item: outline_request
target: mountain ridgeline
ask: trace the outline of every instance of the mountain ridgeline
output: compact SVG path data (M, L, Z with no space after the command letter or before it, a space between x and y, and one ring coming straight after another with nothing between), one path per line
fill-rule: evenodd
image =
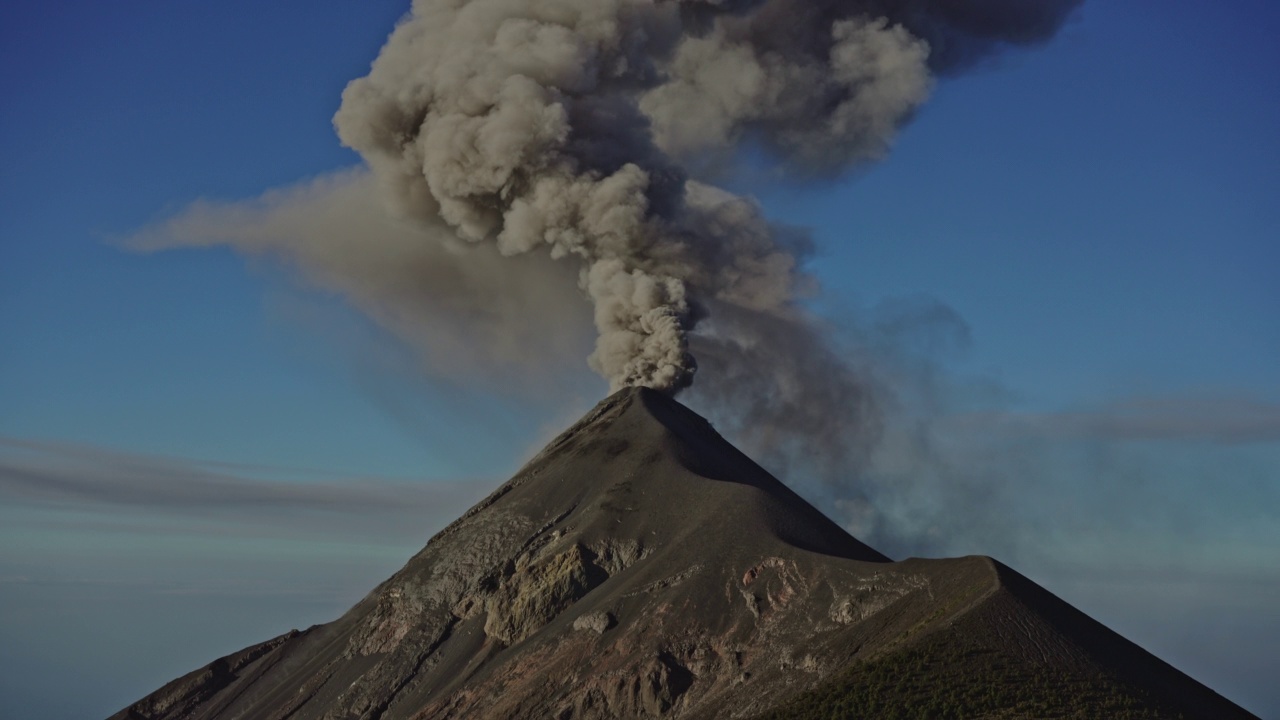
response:
M442 718L718 718L1250 718L1254 716L1126 640L994 559L981 557L893 562L850 535L721 438L704 419L661 393L632 387L609 396L491 495L439 533L399 571L334 622L280 636L221 659L173 681L115 715L111 720L424 720Z

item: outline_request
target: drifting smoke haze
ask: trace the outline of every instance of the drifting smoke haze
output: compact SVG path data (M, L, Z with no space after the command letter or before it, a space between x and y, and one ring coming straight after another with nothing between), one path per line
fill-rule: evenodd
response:
M805 304L820 290L803 268L810 244L802 231L771 223L756 202L716 186L744 151L765 158L780 179L829 177L884 156L899 129L925 101L936 78L965 70L1007 47L1042 42L1053 36L1080 0L867 0L855 3L784 0L418 0L390 37L367 75L348 84L334 122L342 142L360 153L368 169L340 174L246 203L196 206L133 239L143 248L228 244L243 252L271 254L295 265L314 283L339 293L422 352L430 371L450 375L510 367L563 364L590 344L579 329L593 323L596 337L587 363L616 389L639 384L673 394L693 385L692 402L775 470L792 457L856 513L871 491L864 475L897 412L903 371L874 330L837 334ZM917 434L908 423L897 444L918 452Z
M402 222L385 213L374 178L366 171L354 169L267 193L254 201L229 203L197 202L175 217L131 238L132 246L146 250L175 246L206 247L228 244L245 255L279 260L296 268L310 284L339 295L409 345L422 360L424 371L433 376L492 383L498 378L512 375L517 382L544 381L555 369L576 366L590 346L590 312L582 300L573 268L536 253L516 258L503 258L492 245L460 243L444 223Z

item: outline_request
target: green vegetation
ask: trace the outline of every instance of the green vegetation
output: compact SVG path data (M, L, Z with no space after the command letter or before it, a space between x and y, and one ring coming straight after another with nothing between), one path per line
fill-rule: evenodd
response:
M1010 719L1015 718L1149 720L1179 719L1183 715L1169 712L1136 689L1100 674L1066 673L1016 659L987 648L958 646L935 641L854 665L821 686L796 696L755 720L962 720L972 718Z

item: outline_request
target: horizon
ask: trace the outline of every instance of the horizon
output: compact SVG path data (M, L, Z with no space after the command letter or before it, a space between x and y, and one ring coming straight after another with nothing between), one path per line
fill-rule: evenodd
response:
M298 262L236 250L199 235L248 228L289 198L359 179L359 155L341 147L330 123L346 83L365 74L405 6L389 0L359 5L333 2L256 6L110 8L91 3L7 8L0 17L5 211L0 228L0 609L0 715L66 718L110 714L184 672L288 629L333 620L605 393L607 384L586 366L592 340L590 309L575 293L515 296L511 304L567 308L542 346L478 353L442 311L428 352L369 316ZM769 452L695 384L676 397L859 539L896 558L916 554L989 554L1259 717L1280 715L1280 693L1268 677L1280 624L1280 356L1279 242L1280 100L1265 91L1280 84L1280 10L1178 7L1159 15L1085 2L1054 40L1008 51L963 77L943 77L883 159L838 176L784 184L750 156L728 188L754 196L771 223L807 227L815 252L803 261L823 288L807 305L825 324L832 344L879 373L889 424L855 487L825 480L819 468ZM64 677L79 678L83 693L57 693Z

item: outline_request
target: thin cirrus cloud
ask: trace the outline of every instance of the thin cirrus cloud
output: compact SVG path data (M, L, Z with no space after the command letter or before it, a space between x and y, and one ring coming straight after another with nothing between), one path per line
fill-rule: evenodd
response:
M1280 404L1240 395L1201 395L1193 396L1138 397L1121 400L1096 408L1043 413L1016 413L1008 412L968 414L954 420L950 427L993 430L1015 436L1120 441L1166 441L1199 442L1220 445L1242 445L1280 443Z
M126 452L78 444L0 437L0 498L7 509L45 510L46 524L63 524L68 513L74 514L76 526L83 530L128 524L139 528L130 520L144 514L155 532L195 532L197 526L186 522L195 518L228 524L251 533L255 528L273 533L283 530L318 534L367 531L376 528L380 537L418 536L426 527L443 525L489 490L489 483L421 481L337 475L321 471L204 462Z

